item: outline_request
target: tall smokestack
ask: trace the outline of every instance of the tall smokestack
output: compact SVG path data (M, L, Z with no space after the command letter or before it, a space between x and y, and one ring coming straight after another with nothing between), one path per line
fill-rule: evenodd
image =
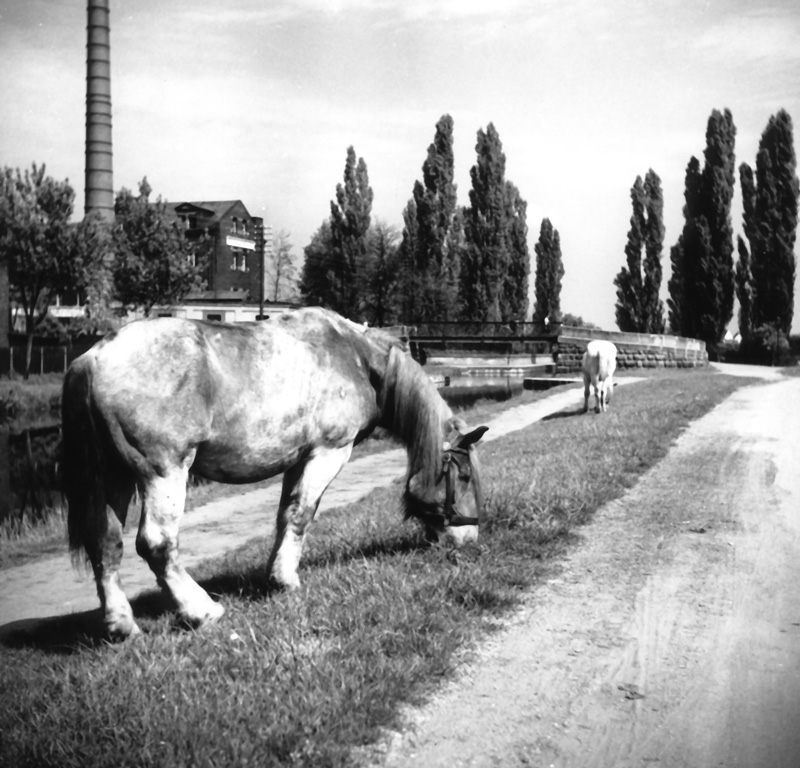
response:
M85 193L85 214L98 210L109 223L114 221L114 204L112 160L110 69L109 0L87 0L87 69Z

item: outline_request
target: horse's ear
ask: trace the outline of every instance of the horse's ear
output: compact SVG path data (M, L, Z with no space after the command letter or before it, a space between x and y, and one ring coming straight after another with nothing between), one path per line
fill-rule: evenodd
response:
M489 428L488 426L481 426L474 429L470 432L462 436L459 442L459 447L464 448L468 448L480 441L480 440Z

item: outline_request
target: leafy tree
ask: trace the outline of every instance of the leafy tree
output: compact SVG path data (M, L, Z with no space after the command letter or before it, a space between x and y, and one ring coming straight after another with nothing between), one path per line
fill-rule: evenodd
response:
M560 304L561 282L565 272L562 259L559 234L548 218L544 218L541 223L539 239L534 248L536 255L535 300L533 316L533 321L543 326L550 322L561 322Z
M26 354L25 377L29 375L33 339L37 326L44 321L56 294L69 291L82 292L94 281L102 284L103 256L107 249L106 231L100 219L90 216L75 224L69 223L74 207L75 192L67 181L61 182L45 175L45 166L33 164L31 170L24 173L7 167L2 170L0 198L0 259L6 264L10 287L24 312L26 335Z
M276 237L271 252L265 257L266 265L266 277L269 287L269 296L273 302L293 300L296 294L297 286L296 268L291 254L292 246L289 233L281 230Z
M336 190L336 201L331 201L331 231L333 251L334 272L337 288L331 308L354 321L360 319L362 314L359 294L359 275L363 270L368 253L367 244L370 226L373 191L369 184L367 167L363 158L357 158L353 146L348 148L344 174L344 184L338 184Z
M643 333L664 333L663 302L658 298L662 279L661 256L664 235L663 214L663 198L660 177L650 168L644 181L638 175L631 190L632 209L631 224L625 249L627 263L615 277L614 283L617 287L616 320L621 331ZM642 260L642 249L646 254Z
M668 300L670 325L675 332L705 341L712 357L733 314L734 277L732 228L730 210L735 180L735 128L730 111L726 109L723 114L714 109L708 122L706 134L705 164L701 172L699 161L693 156L687 167L684 211L685 223L678 241L671 250L672 276L668 284L670 296Z
M325 219L313 236L311 242L304 248L304 262L301 275L300 286L300 292L306 305L316 305L331 308L338 305L338 285L334 270L335 264L333 239L330 220Z
M151 188L145 178L140 182L138 197L124 187L115 199L114 254L113 277L115 295L124 309L132 311L141 309L147 317L154 306L179 303L191 290L202 288L205 264L195 262L197 242L188 241L176 222L169 220L166 202L159 197L155 203L149 202Z
M582 316L575 315L571 313L564 313L561 321L563 326L577 327L581 327L593 329L599 329L599 326L583 319Z
M737 265L737 295L740 305L740 330L747 344L757 329L761 338L771 338L765 327L772 329L772 334L790 334L793 314L796 262L794 252L798 211L798 183L791 116L783 109L771 117L760 139L755 172L744 162L739 168L743 195L743 228L749 247L740 236L738 244L739 258Z
M463 318L472 321L502 321L524 319L519 314L522 308L510 298L517 295L510 283L520 277L521 263L528 253L518 249L524 240L519 236L526 226L524 219L525 207L515 188L505 181L505 158L499 136L493 124L489 123L485 132L479 129L476 147L477 161L470 171L472 186L469 195L471 204L464 212L464 243L459 280L461 312Z
M367 261L363 279L364 312L366 321L371 325L384 326L392 323L397 319L396 304L396 297L398 278L397 264L398 254L398 234L395 228L381 221L377 221L371 229L368 245L370 257Z

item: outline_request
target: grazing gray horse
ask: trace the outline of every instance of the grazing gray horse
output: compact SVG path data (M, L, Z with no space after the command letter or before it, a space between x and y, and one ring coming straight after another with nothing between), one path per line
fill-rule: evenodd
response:
M453 414L423 370L388 333L359 326L328 310L307 307L267 322L233 325L168 318L138 320L111 334L72 364L65 378L62 401L64 465L70 543L74 556L83 551L92 566L109 635L123 637L139 631L118 575L122 554L122 531L135 488L143 501L136 546L185 621L194 626L218 619L224 611L185 571L178 559L178 533L189 472L222 483L249 483L284 473L274 546L267 567L277 584L291 588L300 585L297 571L306 529L314 517L322 494L349 458L353 447L379 425L397 436L407 449L408 463L404 500L407 515L421 519L430 539L447 538L457 545L477 537L482 501L479 467L475 447L487 427L470 431Z

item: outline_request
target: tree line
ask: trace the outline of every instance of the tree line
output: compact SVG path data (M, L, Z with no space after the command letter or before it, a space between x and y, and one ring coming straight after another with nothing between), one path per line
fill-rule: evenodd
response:
M354 320L377 325L412 324L422 328L447 321L509 324L527 319L531 256L528 249L527 203L506 175L506 159L498 132L492 122L478 131L467 206L457 204L452 117L442 115L403 213L402 231L372 218L373 193L365 160L348 147L342 182L337 184L329 213L305 248L298 288L302 302L326 306ZM671 268L666 309L660 297L664 235L662 181L653 169L635 180L630 194L632 209L623 266L614 279L616 323L621 331L656 333L670 332L704 340L713 356L732 317L736 296L743 347L755 353L787 344L793 315L798 188L791 116L783 110L772 116L761 138L754 168L740 164L744 237L737 237L735 264L731 207L735 182L735 128L730 110L713 111L708 121L703 162L692 156L686 168L682 231L670 251ZM0 180L0 267L6 267L14 299L24 312L29 358L33 335L48 318L47 310L57 293L80 292L86 303L88 329L103 330L111 302L126 311L180 302L191 290L202 287L205 268L201 251L168 216L163 199L151 200L152 191L145 177L136 194L123 188L115 199L115 222L110 229L93 215L71 224L75 194L68 182L54 181L35 163L28 172L4 168ZM561 314L560 297L564 269L559 232L547 217L541 222L536 246L533 321L540 325L583 319ZM288 233L281 232L269 261L276 297L294 280Z
M743 199L743 236L737 236L736 249L738 257L735 261L731 209L736 178L735 153L736 130L730 110L714 110L708 120L703 163L692 155L686 168L682 231L670 251L672 273L668 283L667 313L671 332L705 341L710 354L715 355L734 313L734 296L739 302L738 323L744 355L762 358L788 346L794 308L795 254L799 188L791 116L783 109L770 118L759 142L755 172L746 162L738 166ZM631 191L632 213L624 266L613 280L617 288L616 317L619 330L647 333L663 333L665 326L664 307L658 296L662 278L661 257L664 236L662 191L659 176L650 168L644 181L638 176Z
M458 206L453 146L453 119L445 114L436 124L435 135L422 166L422 176L414 184L403 212L402 233L380 221L372 221L373 196L365 160L357 156L353 147L348 147L343 182L337 185L329 216L324 220L306 248L299 289L305 302L329 307L351 319L379 325L402 323L424 327L434 323L459 321L508 323L527 319L530 264L527 240L526 204L515 185L506 178L506 160L498 132L492 123L477 132L476 162L470 170L472 185L467 206Z

